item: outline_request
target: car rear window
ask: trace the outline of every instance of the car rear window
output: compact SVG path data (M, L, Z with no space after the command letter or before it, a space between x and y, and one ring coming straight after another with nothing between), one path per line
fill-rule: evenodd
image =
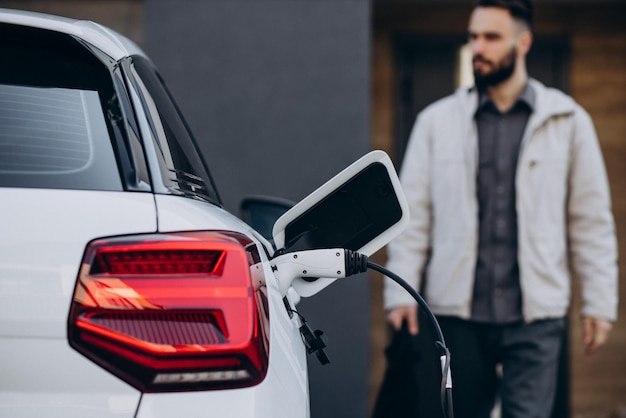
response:
M83 182L77 180L86 174L89 178L88 185L83 184L82 187L110 190L121 189L120 179L116 172L116 160L111 148L106 125L97 92L62 88L48 88L8 85L0 85L0 185L15 187L53 187L74 188ZM114 170L111 176L111 166Z
M122 191L123 186L111 138L112 134L111 119L115 118L117 103L108 67L72 37L48 31L11 25L0 24L0 56L4 57L0 70L0 187L49 188Z

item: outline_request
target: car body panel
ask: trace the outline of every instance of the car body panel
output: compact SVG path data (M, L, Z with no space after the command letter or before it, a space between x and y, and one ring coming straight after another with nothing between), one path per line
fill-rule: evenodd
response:
M261 249L262 265L267 285L270 311L270 357L268 373L264 381L254 387L230 391L226 390L206 392L170 394L147 394L143 396L138 417L169 417L168 407L176 405L176 410L183 416L193 416L194 411L202 410L206 405L211 405L211 413L216 416L243 417L279 417L292 418L308 416L308 377L306 353L303 349L299 329L301 324L297 315L290 316L280 296L277 283L266 255ZM190 199L181 199L175 196L156 195L159 223L159 233L188 230L194 228L224 229L239 232L253 237L258 245L266 246L271 245L246 224L218 207ZM189 412L180 412L183 405ZM232 396L236 401L228 401Z
M50 338L0 337L0 369L2 373L0 380L0 416L15 418L49 417L54 418L85 418L89 417L108 418L134 418L142 393L101 368L71 348L66 339Z
M67 317L76 279L85 247L94 238L123 234L153 232L157 229L153 195L145 193L133 193L38 189L0 188L0 236L12 239L0 239L0 358L0 416L20 417L25 416L132 416L140 397L138 391L88 360L72 349L67 342Z
M148 233L156 231L156 216L153 195L145 193L133 193L38 189L2 188L0 203L0 235L12 240L0 239L0 335L37 338L66 338L67 317L76 279L85 247L92 239L123 234Z
M191 393L177 393L160 395L146 394L142 397L141 405L136 418L161 418L177 416L186 417L197 417L201 416L214 417L244 418L255 417L290 418L309 418L309 408L303 409L301 402L307 401L299 397L291 397L295 394L290 386L284 386L281 396L268 397L266 392L257 388L241 389L237 391L222 391Z

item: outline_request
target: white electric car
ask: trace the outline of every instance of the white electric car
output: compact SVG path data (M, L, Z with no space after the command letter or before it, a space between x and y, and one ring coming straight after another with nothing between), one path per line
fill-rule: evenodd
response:
M184 121L153 64L137 46L124 37L96 23L10 10L0 10L0 291L0 417L239 417L296 418L309 416L307 355L324 347L306 328L296 311L299 297L310 296L350 271L348 249L368 255L384 246L407 222L406 205L389 158L379 150L366 155L284 214L273 227L272 236L263 236L250 225L224 210L209 172Z

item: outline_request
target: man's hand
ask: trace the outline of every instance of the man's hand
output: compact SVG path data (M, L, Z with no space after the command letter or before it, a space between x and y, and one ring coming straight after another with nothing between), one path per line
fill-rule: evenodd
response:
M585 354L590 355L594 353L602 347L607 341L613 326L611 322L603 318L585 317L583 319L583 336L585 348Z
M406 320L408 330L411 335L418 335L419 329L417 315L417 305L408 305L406 306L399 306L388 310L386 315L387 321L396 331L400 330L404 321Z

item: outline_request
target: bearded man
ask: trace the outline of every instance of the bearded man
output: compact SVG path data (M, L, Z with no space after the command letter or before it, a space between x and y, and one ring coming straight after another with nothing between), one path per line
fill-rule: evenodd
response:
M588 113L571 98L528 77L525 60L532 43L533 6L530 0L481 0L472 11L468 27L468 40L472 51L475 86L439 100L420 113L411 134L400 176L411 210L411 222L406 231L389 245L387 268L401 276L422 292L441 325L451 353L455 417L488 418L499 395L503 418L550 418L557 379L558 358L566 326L572 278L576 276L581 285L585 352L592 354L606 343L617 311L617 248L606 171L594 128ZM387 319L394 331L406 327L413 336L419 332L416 304L403 289L388 279L384 296Z

